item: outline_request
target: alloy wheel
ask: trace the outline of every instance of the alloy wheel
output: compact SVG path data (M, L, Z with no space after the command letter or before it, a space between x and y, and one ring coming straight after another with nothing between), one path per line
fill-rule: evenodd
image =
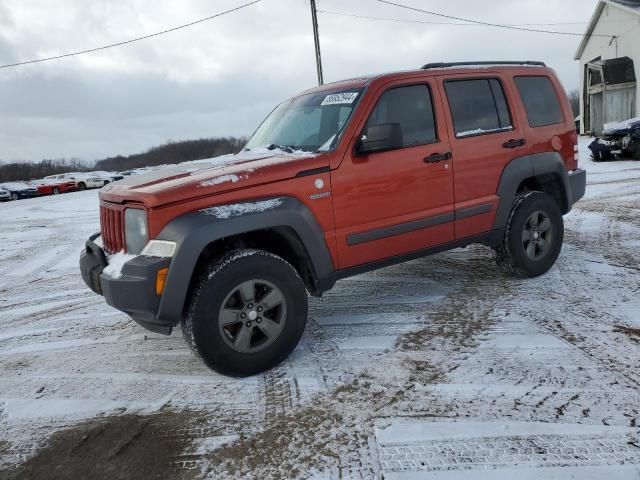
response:
M545 212L536 209L528 218L523 228L522 237L523 248L528 258L535 261L539 260L546 255L552 245L553 235L553 230L551 221Z
M286 320L286 302L282 291L272 283L265 280L253 279L244 282L232 289L223 302L218 315L218 323L223 339L232 349L241 353L255 353L265 348L275 341L282 331Z

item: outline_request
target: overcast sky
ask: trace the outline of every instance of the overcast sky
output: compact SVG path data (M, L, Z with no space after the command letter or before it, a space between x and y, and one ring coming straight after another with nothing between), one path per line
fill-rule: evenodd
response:
M202 24L129 45L67 59L0 70L0 157L3 161L71 157L93 160L118 154L136 153L169 140L249 134L277 103L317 83L309 0L265 0L261 3ZM547 35L476 26L433 25L370 20L319 13L319 25L326 82L362 74L418 67L427 62L490 59L532 59L545 61L556 70L568 90L578 86L578 65L572 59L581 37ZM185 23L237 6L247 0L93 0L0 0L0 64L60 54L124 40ZM491 0L397 0L404 4L496 23L523 23L588 22L598 0ZM383 17L441 22L446 20L378 3L373 0L317 0L319 10ZM582 33L587 24L537 27Z

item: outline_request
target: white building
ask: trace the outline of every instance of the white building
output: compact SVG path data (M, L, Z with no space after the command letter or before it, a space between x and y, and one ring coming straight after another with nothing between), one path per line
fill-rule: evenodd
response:
M600 0L575 55L575 60L580 61L581 97L580 107L581 117L581 133L601 134L604 124L628 119L640 115L640 96L636 80L640 75L640 0Z

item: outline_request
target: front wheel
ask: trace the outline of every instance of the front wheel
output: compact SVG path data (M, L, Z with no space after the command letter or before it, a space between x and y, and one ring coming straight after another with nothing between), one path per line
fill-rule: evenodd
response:
M53 195L57 195L61 193L60 192L59 188L55 187L54 187L52 191Z
M554 264L560 253L563 241L564 227L562 215L558 206L554 199L546 193L535 191L516 195L503 240L494 250L496 261L499 267L504 271L510 274L521 277L533 277L541 275L548 271Z
M18 194L16 193L12 193L11 196L12 200L17 201L19 198Z
M307 297L305 287L296 270L282 258L267 252L258 250L237 250L211 263L192 294L190 305L182 322L182 329L185 339L194 352L199 355L207 366L220 373L232 376L245 376L262 372L276 365L286 358L299 342L305 328L307 317Z

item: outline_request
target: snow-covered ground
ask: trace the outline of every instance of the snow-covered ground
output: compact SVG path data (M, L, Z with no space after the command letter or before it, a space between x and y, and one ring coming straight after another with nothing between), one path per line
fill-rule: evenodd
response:
M625 161L597 164L588 161L587 139L581 139L581 165L589 171L587 195L566 218L566 242L558 263L547 275L529 281L506 278L495 269L489 249L478 246L452 251L339 282L323 299L310 299L310 321L300 345L285 363L264 375L240 380L222 377L206 369L189 351L178 332L169 338L145 331L84 287L77 269L77 257L86 237L98 230L97 193L92 191L0 204L0 478L113 478L167 476L179 478L456 479L633 479L640 477L640 245L640 162Z

